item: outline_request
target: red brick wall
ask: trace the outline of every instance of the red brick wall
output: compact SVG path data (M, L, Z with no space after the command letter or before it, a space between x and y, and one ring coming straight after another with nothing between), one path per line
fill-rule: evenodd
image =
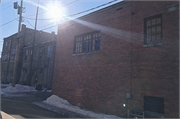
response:
M71 103L80 107L108 114L114 114L122 117L126 117L126 108L123 108L122 104L124 103L128 105L129 109L136 109L143 110L143 97L144 95L160 97L164 97L165 101L165 117L178 117L178 92L179 94L178 68L179 55L178 48L179 48L178 41L179 26L178 22L178 11L167 12L167 6L171 5L178 2L149 2L147 5L147 2L123 2L121 3L80 18L82 20L88 22L88 25L81 24L75 21L72 21L61 24L58 29L58 35L56 47L55 64L53 82L53 93L67 100ZM163 24L163 45L158 47L143 47L144 35L143 37L144 29L144 18L155 15L158 14L162 14ZM101 31L101 42L99 53L79 55L73 55L74 40L74 36L89 32L99 30ZM132 99L127 100L125 93L132 93ZM130 14L134 11L134 15ZM177 17L177 18L171 19L173 17ZM123 8L120 10L116 9Z
M130 106L133 108L138 108L143 111L143 96L146 95L158 97L164 97L164 116L167 118L174 117L178 117L179 107L179 68L179 10L168 12L167 6L175 4L175 2L149 2L147 5L147 2L135 2L133 6L134 15L132 17L132 32L143 34L144 26L143 22L143 18L159 14L162 14L162 41L163 45L158 47L142 47L144 36L138 37L134 37L132 47L132 91L133 97L130 102ZM154 5L151 8L150 5Z

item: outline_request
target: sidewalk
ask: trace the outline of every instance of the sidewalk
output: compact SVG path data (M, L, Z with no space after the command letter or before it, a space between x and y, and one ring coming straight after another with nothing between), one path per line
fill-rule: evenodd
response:
M52 111L56 112L69 117L72 118L113 118L120 119L122 118L115 115L109 115L101 113L97 113L84 109L76 108L72 109L71 107L73 106L70 107L70 104L69 107L70 108L65 108L65 105L64 105L61 107L54 106L43 101L44 102L37 101L39 102L33 102L33 104L37 105L43 108L45 108Z
M15 118L9 115L2 111L1 110L0 117L2 119L15 119Z
M65 115L71 118L91 118L93 117L83 115L78 113L73 112L68 110L59 108L48 104L43 102L33 102L33 104L37 105L43 108L45 108L52 111Z

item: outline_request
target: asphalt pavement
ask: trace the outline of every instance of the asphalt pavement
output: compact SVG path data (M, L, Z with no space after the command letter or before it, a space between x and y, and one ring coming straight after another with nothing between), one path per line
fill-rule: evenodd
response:
M13 117L17 119L36 118L87 118L87 116L84 116L80 114L67 110L61 109L43 102L45 100L52 95L52 92L42 91L33 91L29 92L15 92L11 93L1 94L1 111L0 116L3 117L7 117L4 119L12 119ZM2 86L1 84L1 89L6 88L6 86ZM38 105L35 103L38 102Z
M69 118L69 116L67 115L61 114L61 112L58 113L41 107L34 104L32 102L38 101L42 101L48 98L51 94L52 93L46 92L28 92L30 93L25 93L26 95L22 97L14 97L16 96L11 97L3 95L1 97L1 111L2 111L11 116L18 119L20 118L24 119L25 118ZM17 95L19 94L17 93L16 93Z

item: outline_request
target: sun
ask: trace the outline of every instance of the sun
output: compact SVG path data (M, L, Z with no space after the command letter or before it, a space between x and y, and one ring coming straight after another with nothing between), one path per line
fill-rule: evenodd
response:
M53 21L57 22L63 19L65 16L66 15L65 8L58 4L49 4L48 7L48 14L53 20Z

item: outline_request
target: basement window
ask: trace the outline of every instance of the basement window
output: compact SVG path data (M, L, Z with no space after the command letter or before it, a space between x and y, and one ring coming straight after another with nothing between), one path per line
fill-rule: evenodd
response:
M158 97L148 96L144 96L144 109L145 111L149 111L159 113L164 114L164 98L162 97Z
M162 14L150 17L144 19L144 46L153 46L162 45L162 15L160 15Z
M86 53L90 53L92 52L92 53L100 50L100 32L98 31L94 31L96 32L92 32L76 36L75 35L74 46L74 54L79 54L84 53L82 54Z

